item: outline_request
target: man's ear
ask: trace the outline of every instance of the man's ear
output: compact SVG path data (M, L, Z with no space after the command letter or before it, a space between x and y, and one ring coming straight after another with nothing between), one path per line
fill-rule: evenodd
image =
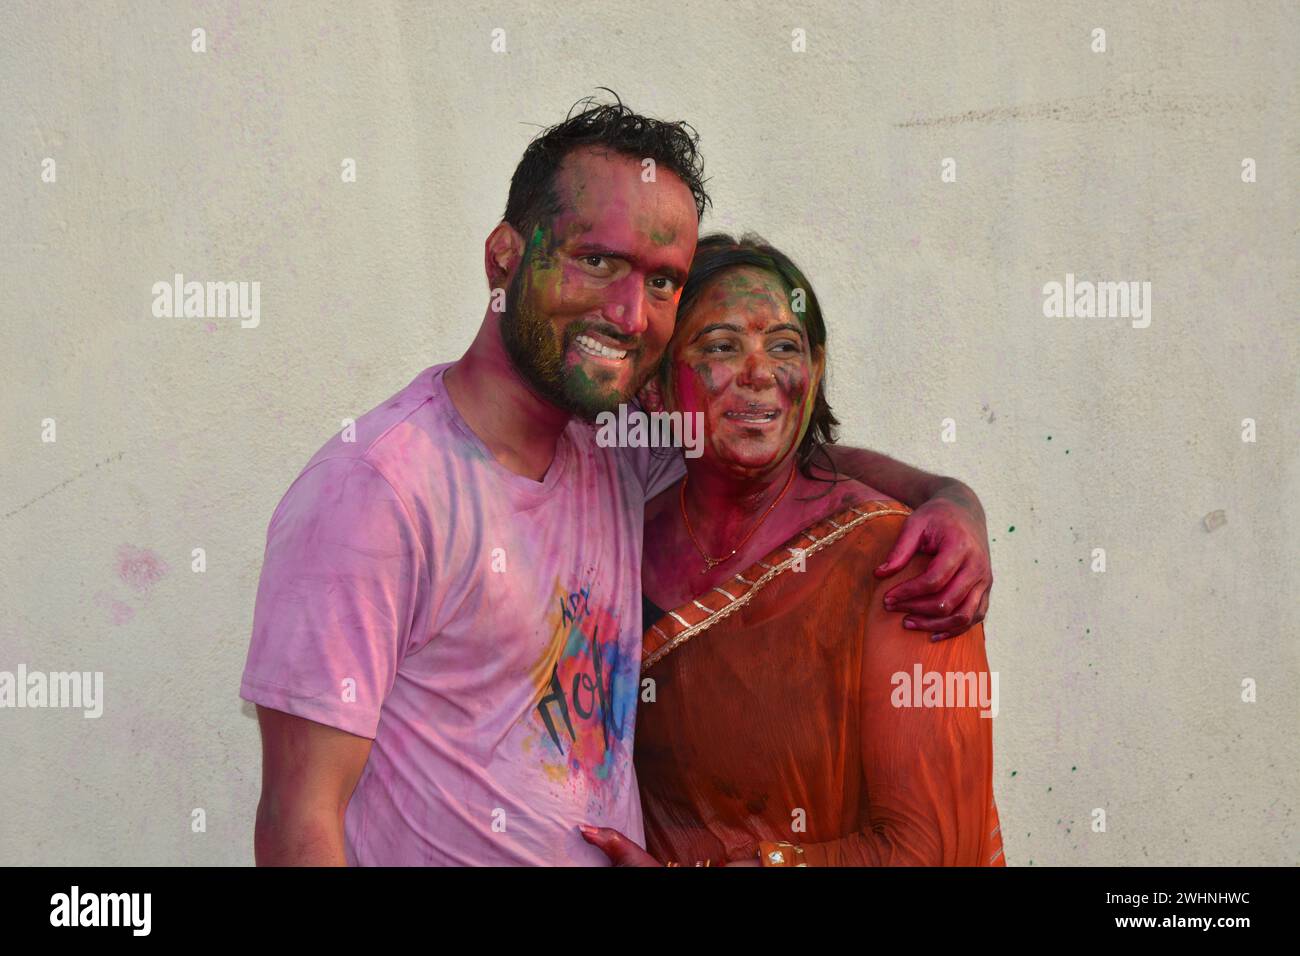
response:
M637 395L638 400L644 410L650 413L660 412L664 410L664 405L659 376L655 375L648 380Z
M506 288L522 258L524 246L523 238L509 223L502 221L489 235L485 243L485 270L490 290Z

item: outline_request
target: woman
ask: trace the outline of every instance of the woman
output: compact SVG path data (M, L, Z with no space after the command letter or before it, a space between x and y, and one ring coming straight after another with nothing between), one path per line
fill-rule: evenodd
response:
M812 288L790 259L756 238L702 238L680 301L677 324L661 374L644 397L651 410L703 414L705 442L702 457L687 460L687 477L647 505L643 573L646 606L642 677L653 679L653 700L638 708L635 755L644 813L648 854L613 830L582 828L586 837L624 865L1005 865L992 784L991 708L982 625L941 644L921 639L881 602L889 587L925 566L924 555L893 577L877 581L871 572L888 554L909 509L833 471L823 445L834 441L835 420L824 394L826 329Z

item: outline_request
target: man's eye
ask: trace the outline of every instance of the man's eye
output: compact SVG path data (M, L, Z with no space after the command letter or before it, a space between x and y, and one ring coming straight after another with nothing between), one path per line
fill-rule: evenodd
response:
M677 290L677 283L671 278L664 276L655 276L650 281L651 285L655 290L669 295L674 294Z
M599 254L580 255L576 260L582 270L594 277L601 278L609 278L615 273L615 260L608 256Z

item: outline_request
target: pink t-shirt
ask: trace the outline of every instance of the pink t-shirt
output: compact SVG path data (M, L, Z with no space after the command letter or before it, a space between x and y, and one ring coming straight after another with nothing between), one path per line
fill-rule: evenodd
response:
M428 368L397 394L356 421L354 442L337 435L318 451L284 495L270 521L241 698L374 740L369 758L345 814L346 858L351 865L601 865L608 861L577 832L579 822L615 827L644 846L641 812L632 759L641 642L640 569L644 502L684 473L679 455L597 447L594 427L571 420L543 482L533 481L502 468L461 417L442 384L444 365Z

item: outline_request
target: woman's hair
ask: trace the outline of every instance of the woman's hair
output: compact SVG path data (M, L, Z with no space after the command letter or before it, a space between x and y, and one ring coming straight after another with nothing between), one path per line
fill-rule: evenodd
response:
M795 263L785 254L754 233L746 233L738 240L727 234L715 233L701 238L678 303L677 322L679 328L696 302L713 281L729 270L745 267L757 268L776 276L793 299L796 289L802 292L801 301L791 301L791 308L801 318L811 349L825 353L827 333L819 303L810 282ZM818 382L809 426L796 452L798 466L805 476L812 478L811 467L814 459L820 452L826 460L826 467L834 473L834 467L825 451L825 445L835 443L838 423L825 396L825 371ZM669 367L666 359L663 370Z

